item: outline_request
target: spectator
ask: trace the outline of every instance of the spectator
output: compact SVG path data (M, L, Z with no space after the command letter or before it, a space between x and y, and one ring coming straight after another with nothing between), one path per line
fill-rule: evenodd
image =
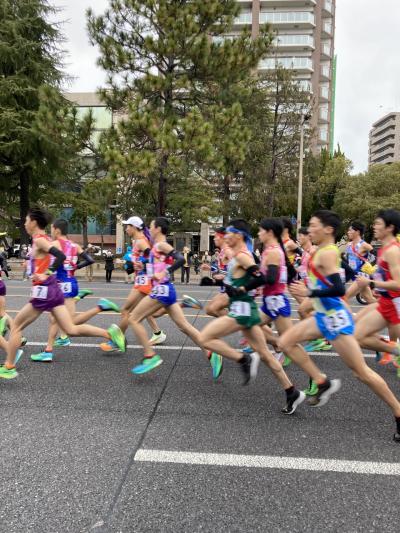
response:
M7 262L8 256L3 246L1 246L0 249L0 267L7 277L7 278L11 277L9 275L9 268Z
M87 281L92 282L93 280L93 264L91 264L87 266L85 270L85 276ZM85 252L92 256L94 252L94 249L91 244L87 244L89 245L85 248Z
M132 281L132 275L134 272L134 265L133 265L131 253L132 253L132 247L128 245L125 255L123 256L124 266L123 266L125 273L125 283L131 283Z
M205 264L211 264L211 257L208 251L205 251L205 252L202 258L202 263Z
M198 275L200 271L200 260L197 254L194 254L193 259L193 263L195 274Z
M21 247L20 253L21 265L23 270L22 275L22 281L27 281L28 279L28 275L29 257L30 259L29 251L27 245L23 244Z
M184 264L181 268L181 283L184 283L185 276L186 278L186 284L188 284L190 279L190 270L192 253L189 248L185 246L183 249Z
M111 283L111 281L112 273L115 267L114 266L114 257L111 252L112 251L107 251L107 253L105 259L106 283L107 282Z

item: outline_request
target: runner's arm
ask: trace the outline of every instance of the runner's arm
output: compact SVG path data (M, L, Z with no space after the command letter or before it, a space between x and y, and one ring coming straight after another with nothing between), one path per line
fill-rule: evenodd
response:
M336 251L326 251L325 253L321 254L319 267L325 277L330 284L328 287L321 289L313 289L309 290L308 296L312 298L331 297L341 297L345 295L345 286L341 278L337 263L338 256Z
M95 263L95 261L91 255L88 252L81 250L79 257L83 259L81 260L77 263L76 267L78 270L85 267Z
M373 280L375 287L384 289L389 290L396 291L400 290L400 251L396 246L386 251L386 259L389 266L390 274L393 279L388 281L377 281Z

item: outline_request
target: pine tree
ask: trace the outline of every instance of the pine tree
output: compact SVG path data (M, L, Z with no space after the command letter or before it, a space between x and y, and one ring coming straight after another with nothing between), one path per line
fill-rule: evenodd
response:
M93 44L98 44L101 53L99 63L108 73L107 87L101 92L104 100L110 107L121 112L123 118L110 137L106 156L115 176L123 185L125 180L141 198L153 201L148 207L156 215L168 214L174 202L168 204L172 184L178 174L184 180L190 178L182 173L187 171L193 161L208 163L216 171L221 170L223 163L216 146L215 139L220 123L231 125L225 146L229 152L243 153L247 139L240 136L240 105L233 103L227 106L221 95L221 86L228 88L252 75L260 59L266 54L271 38L265 29L258 39L252 40L249 34L243 34L238 39L218 41L214 40L231 29L233 20L240 10L235 0L111 0L110 7L104 15L96 17L91 10L88 14L89 30Z

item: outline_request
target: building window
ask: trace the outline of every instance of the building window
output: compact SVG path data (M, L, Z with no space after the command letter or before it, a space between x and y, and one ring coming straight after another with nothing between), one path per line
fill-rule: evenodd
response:
M328 140L328 128L327 126L323 126L319 128L319 137L320 141L327 142Z
M278 57L276 58L269 58L265 59L260 62L260 68L267 69L274 69L278 66L288 69L300 69L313 70L313 63L311 59L306 57L291 57L293 58L285 57Z
M315 20L314 15L310 12L260 12L260 23L285 24L306 23L315 24Z

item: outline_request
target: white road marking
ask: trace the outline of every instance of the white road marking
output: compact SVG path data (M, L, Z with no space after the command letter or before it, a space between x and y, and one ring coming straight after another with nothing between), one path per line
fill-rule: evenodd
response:
M210 453L202 453L144 449L139 449L136 454L134 460L140 462L170 463L209 466L227 466L247 468L258 468L288 470L299 470L323 472L334 472L391 476L400 476L400 463L370 462L315 458L245 455Z

